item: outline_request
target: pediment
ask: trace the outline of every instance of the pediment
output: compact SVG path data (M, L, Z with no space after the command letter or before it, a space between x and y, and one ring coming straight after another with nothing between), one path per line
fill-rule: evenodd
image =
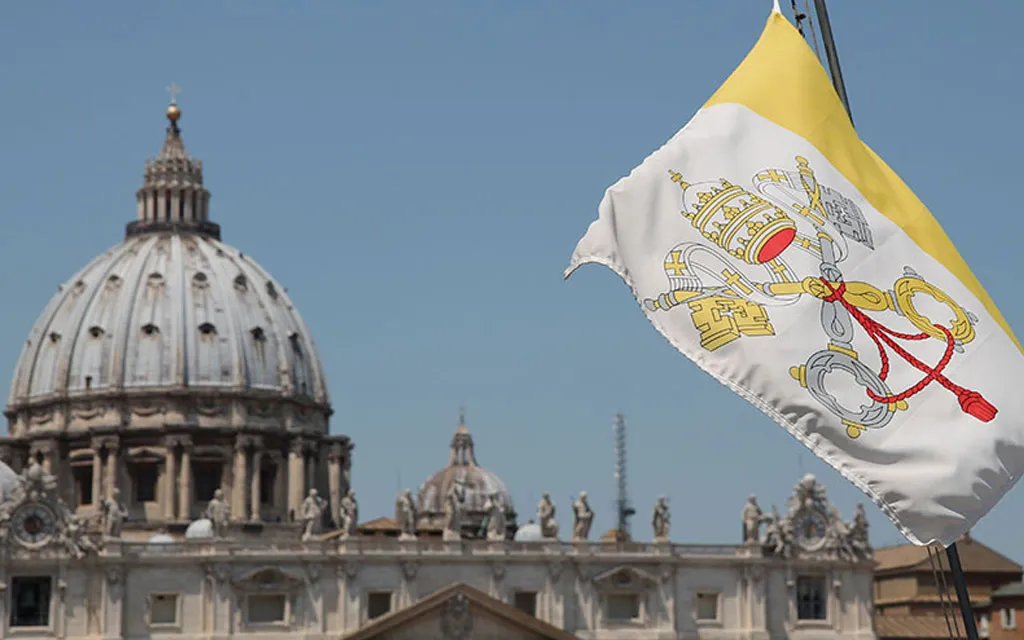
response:
M259 592L282 592L289 593L297 590L305 581L300 575L285 571L275 567L263 567L242 573L232 579L232 585L240 591L252 593Z
M659 582L656 576L640 569L628 566L611 568L598 574L591 579L599 591L619 591L644 592L657 586Z
M443 588L403 609L381 617L344 637L345 640L369 640L379 638L394 640L419 640L423 638L444 638L448 640L468 640L479 637L510 638L537 640L575 640L575 636L462 583L456 583Z

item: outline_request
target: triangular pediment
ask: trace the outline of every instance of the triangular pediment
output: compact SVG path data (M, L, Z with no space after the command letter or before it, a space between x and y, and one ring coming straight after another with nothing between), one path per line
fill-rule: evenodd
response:
M439 590L407 607L376 619L346 636L342 640L370 640L380 638L411 640L427 637L442 637L456 640L489 637L529 638L537 640L576 640L575 636L538 619L463 583L455 583Z
M592 580L597 588L602 591L619 591L642 592L646 591L657 586L659 582L655 576L638 568L627 566L613 568L602 572L594 576Z
M231 580L234 587L243 592L255 593L267 591L282 592L294 592L305 582L301 576L280 569L272 566L268 566L244 572Z

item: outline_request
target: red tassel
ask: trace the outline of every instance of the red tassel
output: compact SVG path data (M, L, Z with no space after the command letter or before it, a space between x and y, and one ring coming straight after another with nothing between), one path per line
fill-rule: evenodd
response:
M962 410L983 422L989 422L993 420L997 413L996 407L983 398L977 391L966 391L959 395L959 400Z

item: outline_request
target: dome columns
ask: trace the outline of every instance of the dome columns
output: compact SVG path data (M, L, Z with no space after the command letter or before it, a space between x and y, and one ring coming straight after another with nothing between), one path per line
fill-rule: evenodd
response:
M351 452L354 446L346 436L339 439L332 437L328 455L328 473L329 497L332 521L336 521L339 517L342 497L347 493L351 486Z
M262 457L263 441L259 436L240 435L236 437L234 449L234 461L231 506L231 520L242 521L260 522Z

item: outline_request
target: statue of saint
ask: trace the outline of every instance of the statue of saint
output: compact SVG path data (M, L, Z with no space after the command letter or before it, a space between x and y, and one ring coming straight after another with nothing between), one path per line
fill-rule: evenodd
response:
M549 493L545 492L538 506L537 513L537 518L541 529L541 533L544 538L556 539L558 535L559 527L556 517L556 508L550 498Z
M502 541L506 539L507 533L507 527L504 504L500 494L495 493L487 497L484 507L484 510L487 515L487 539L493 541Z
M406 489L396 500L396 512L395 519L399 527L400 533L400 540L416 540L416 528L418 516L416 505L410 489Z
M666 496L660 496L654 508L652 516L652 524L655 542L666 542L669 540L670 518L670 514Z
M316 489L310 489L307 497L300 506L300 517L303 524L303 528L301 540L306 541L312 539L312 537L321 534L324 511L327 505L326 501L319 496Z
M463 485L457 482L453 485L446 495L444 505L445 521L445 525L442 537L446 541L452 541L461 540L462 536L462 519L464 508L465 493Z
M743 544L757 544L760 540L760 528L761 524L769 520L763 513L757 502L756 496L752 494L748 497L748 500L742 511L741 515L743 527Z
M223 538L227 537L230 514L230 508L224 498L223 490L218 488L215 492L213 497L208 503L204 516L212 522L215 537L219 538Z
M573 541L585 541L588 539L594 515L594 513L588 502L587 494L585 491L581 491L578 498L573 504L574 519L573 532Z
M128 513L124 506L120 503L119 498L120 494L119 489L113 488L110 496L105 499L102 504L102 516L104 535L109 538L120 538L122 533L124 520L127 518Z
M358 505L355 492L350 489L342 499L340 503L340 509L339 520L344 537L349 537L357 534L358 520Z

